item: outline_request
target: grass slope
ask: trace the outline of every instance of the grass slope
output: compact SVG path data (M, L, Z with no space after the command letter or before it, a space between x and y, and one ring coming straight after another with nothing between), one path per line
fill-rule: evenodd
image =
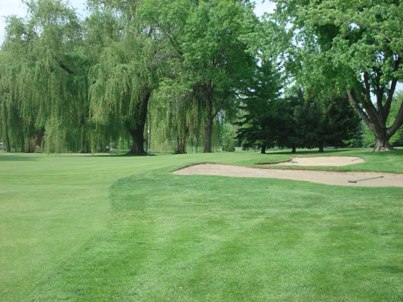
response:
M260 161L281 161L290 158L290 154L218 153L209 154L131 158L121 157L14 155L0 155L0 301L265 301L269 300L284 301L401 301L403 297L403 256L403 188L350 188L281 180L171 175L170 170L195 162L218 162L250 165ZM386 155L360 151L326 152L326 155L356 155L364 157L367 162L348 169L403 172L402 151Z

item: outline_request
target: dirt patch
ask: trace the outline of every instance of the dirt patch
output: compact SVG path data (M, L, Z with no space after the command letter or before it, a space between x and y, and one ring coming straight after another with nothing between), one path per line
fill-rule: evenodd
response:
M278 165L285 166L344 166L366 162L362 158L358 157L353 157L333 156L327 157L296 157L291 160L287 162L272 164L274 166L280 166Z
M340 172L324 171L277 169L272 169L256 168L230 165L216 164L198 164L175 171L174 174L181 175L202 175L219 176L242 177L265 178L270 178L306 181L316 183L332 185L349 186L380 187L403 187L403 174L384 173L374 172Z

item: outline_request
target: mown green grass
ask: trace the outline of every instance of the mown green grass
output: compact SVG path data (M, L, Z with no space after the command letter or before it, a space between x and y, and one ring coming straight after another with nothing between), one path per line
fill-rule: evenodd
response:
M217 162L249 165L263 161L280 161L292 158L289 153L264 154L226 153L131 158L125 157L15 155L0 154L0 301L280 301L401 301L403 297L403 188L359 188L330 186L283 180L171 175L173 169L196 162ZM354 165L350 169L398 172L403 173L402 152L375 154L365 150L345 150L324 155L360 155L368 161L364 164Z

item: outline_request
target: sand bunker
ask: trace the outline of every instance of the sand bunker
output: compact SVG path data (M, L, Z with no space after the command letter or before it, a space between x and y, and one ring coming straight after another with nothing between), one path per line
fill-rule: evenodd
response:
M362 158L358 157L331 156L327 157L296 157L291 160L292 161L275 164L271 165L292 166L345 166L354 164L363 163L364 161Z
M174 174L181 175L203 175L220 176L241 177L270 178L294 180L305 181L316 183L332 185L351 186L378 187L403 187L403 174L384 173L374 172L335 172L325 171L273 169L257 168L230 165L216 164L199 164L175 171Z

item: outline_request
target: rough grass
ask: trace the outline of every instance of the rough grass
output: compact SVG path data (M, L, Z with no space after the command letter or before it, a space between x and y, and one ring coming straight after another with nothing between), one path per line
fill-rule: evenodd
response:
M219 153L203 155L165 156L135 158L123 157L103 157L0 155L0 301L269 301L401 301L403 297L403 204L403 188L358 188L330 186L283 180L171 175L171 170L195 162L218 162L250 165L260 161L282 161L292 156L285 153L265 155L254 153ZM351 166L351 169L398 172L403 173L402 152L375 154L365 150L349 151L324 154L362 156L368 161L364 164Z

